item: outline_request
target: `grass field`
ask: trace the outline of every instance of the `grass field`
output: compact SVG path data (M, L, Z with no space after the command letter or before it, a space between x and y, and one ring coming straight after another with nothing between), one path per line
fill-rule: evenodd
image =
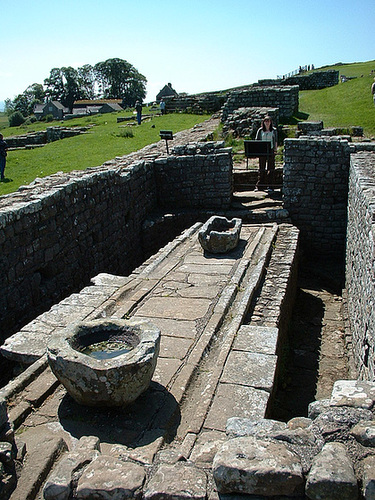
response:
M369 137L375 136L375 108L371 92L371 84L373 83L375 75L371 75L371 70L375 70L375 61L367 61L369 62L337 65L321 68L319 70L335 69L339 71L340 75L356 78L326 89L307 91L301 91L299 98L299 112L308 115L306 119L312 121L322 120L325 127L346 127L351 125L363 127L365 135Z
M71 120L63 122L64 126L92 126L86 134L50 143L41 148L12 151L8 153L5 175L5 182L0 183L0 196L17 190L19 186L28 184L38 177L44 177L60 171L67 172L74 170L81 170L89 167L98 166L108 160L140 149L146 145L160 140L159 134L160 130L165 129L171 130L175 133L182 130L188 129L209 117L205 115L179 114L169 114L162 116L154 116L151 121L144 122L139 126L128 127L123 123L117 124L117 117L132 114L128 112L122 112ZM32 131L43 130L48 126L63 124L59 122L45 123L38 122L25 127L11 128L4 128L0 131L4 136L17 135ZM134 137L125 137L130 131Z

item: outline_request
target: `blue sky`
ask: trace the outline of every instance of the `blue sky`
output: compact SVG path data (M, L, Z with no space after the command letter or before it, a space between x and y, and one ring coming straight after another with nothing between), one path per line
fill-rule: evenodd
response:
M85 64L92 64L116 57L126 60L147 78L147 101L154 100L157 92L170 81L177 92L193 93L225 89L254 82L262 78L271 78L293 71L300 65L313 64L318 67L339 62L357 62L375 59L375 0L287 0L283 1L241 0L96 0L0 0L1 23L0 32L0 99L13 98L34 83L42 83L54 67L72 66L76 68Z

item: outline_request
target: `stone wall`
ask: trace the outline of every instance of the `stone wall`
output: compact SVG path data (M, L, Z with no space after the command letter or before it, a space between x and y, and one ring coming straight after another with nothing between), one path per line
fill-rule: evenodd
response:
M270 86L266 87L254 86L246 90L234 91L228 94L228 98L222 109L222 121L225 122L230 114L232 114L236 109L246 107L262 107L279 108L279 114L280 118L289 118L298 110L299 102L299 86Z
M160 207L187 208L225 209L230 207L232 195L232 163L231 148L224 148L224 142L199 144L179 146L172 149L172 156L155 160L155 171L158 203Z
M223 125L223 135L224 137L230 133L232 133L234 137L250 137L254 139L257 131L261 126L263 118L267 115L271 116L274 126L277 127L279 120L279 108L264 108L252 107L250 108L239 108L229 115Z
M22 191L2 197L0 201L0 320L2 341L18 327L72 292L80 289L87 284L91 277L101 272L125 275L145 259L142 245L143 237L143 224L149 214L159 206L174 208L176 206L189 208L229 206L232 190L232 168L230 150L224 150L221 144L210 143L206 145L191 145L173 156L137 163L130 166L123 165L120 158L101 167L68 174L58 174L39 180Z
M346 228L346 218L350 149L348 141L338 138L314 138L306 137L301 139L285 139L284 144L284 167L283 192L284 208L288 210L292 222L301 230L301 242L304 247L321 253L336 254L340 259L344 255Z
M9 148L24 148L36 145L43 145L47 143L71 137L85 133L89 127L47 127L46 130L33 133L10 137L5 138L6 141Z
M274 85L298 85L300 90L308 90L321 89L333 86L339 84L339 71L335 70L329 70L327 71L319 71L312 73L295 75L287 78L281 79L267 79L258 81L259 85L265 86Z
M117 172L114 168L63 177L58 185L52 185L51 178L42 179L26 202L17 201L17 193L5 199L10 205L1 207L0 218L0 320L2 335L6 336L20 321L33 316L73 291L81 288L94 275L101 271L127 273L144 257L139 253L142 222L146 214L156 206L155 183L151 164L141 163L132 168Z
M227 95L220 93L204 93L206 94L184 95L180 95L173 97L165 97L164 100L166 104L166 112L172 112L179 111L195 113L214 113L220 110L224 103Z
M350 165L348 215L347 247L346 252L346 285L348 293L348 309L353 345L354 356L361 379L375 380L375 282L374 278L375 266L375 208L374 204L375 194L375 152L359 152L352 155Z

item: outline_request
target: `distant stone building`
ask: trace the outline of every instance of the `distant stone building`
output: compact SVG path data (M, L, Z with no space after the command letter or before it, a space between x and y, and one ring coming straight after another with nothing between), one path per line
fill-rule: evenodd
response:
M73 106L72 115L88 115L98 113L108 113L117 111L121 111L124 109L121 105L123 99L101 99L91 100L88 99L84 100L78 100L74 102Z
M43 117L48 115L52 115L55 120L63 119L65 114L69 114L69 109L63 106L60 102L56 101L49 101L47 103L39 104L34 107L34 113L35 117L39 120Z
M176 97L179 95L178 94L173 88L171 83L167 83L163 88L157 95L156 97L156 101L159 102L163 98L169 98Z

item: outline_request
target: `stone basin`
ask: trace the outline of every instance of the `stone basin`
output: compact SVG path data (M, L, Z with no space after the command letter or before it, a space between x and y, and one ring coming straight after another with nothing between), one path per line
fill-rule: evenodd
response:
M160 346L160 330L148 321L135 319L125 320L108 318L75 324L65 329L63 334L53 336L47 347L47 356L50 367L57 378L64 386L72 398L80 404L90 406L125 406L136 400L148 387L155 369ZM101 343L110 345L112 342L125 343L129 349L119 349L117 356L115 351L110 349L111 356L104 359L97 359L83 352L91 345Z
M233 249L237 246L239 240L242 224L242 220L238 218L234 218L230 220L221 216L212 216L202 227L198 233L198 239L203 249L212 253L225 253Z

